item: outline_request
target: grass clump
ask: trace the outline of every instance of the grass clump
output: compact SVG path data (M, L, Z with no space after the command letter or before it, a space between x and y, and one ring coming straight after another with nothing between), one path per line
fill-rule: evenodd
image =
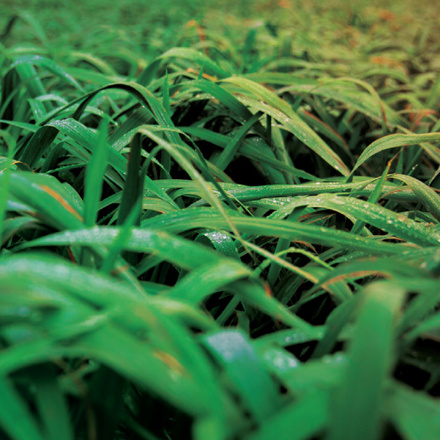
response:
M229 2L189 2L180 10L172 0L147 11L143 2L121 2L111 9L106 2L78 3L78 11L65 12L49 1L45 11L37 14L40 3L27 2L2 18L0 122L0 438L17 440L96 439L364 439L433 439L439 437L438 308L440 217L439 45L435 37L435 14L406 2L381 6L336 1L328 3L287 1ZM88 39L83 36L85 23L90 28ZM79 23L81 7L85 22Z

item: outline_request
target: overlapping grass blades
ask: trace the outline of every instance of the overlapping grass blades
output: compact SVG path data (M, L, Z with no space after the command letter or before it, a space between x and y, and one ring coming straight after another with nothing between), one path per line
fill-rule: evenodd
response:
M438 43L430 29L435 17L424 16L423 26L403 13L409 2L393 5L393 12L334 0L332 7L296 1L216 2L189 2L186 10L167 0L146 17L142 2L111 6L100 0L95 8L119 26L99 28L89 5L79 1L89 13L90 35L78 41L78 19L60 12L56 21L42 13L2 17L0 124L0 438L17 440L94 439L293 439L364 440L440 438L440 407L438 280L440 273L439 86ZM418 7L414 14L422 18L425 9ZM244 20L264 15L263 22ZM235 16L225 13L234 6Z

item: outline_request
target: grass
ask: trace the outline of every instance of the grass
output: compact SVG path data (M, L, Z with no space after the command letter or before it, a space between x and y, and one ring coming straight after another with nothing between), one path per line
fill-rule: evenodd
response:
M436 439L440 436L439 316L440 236L440 124L438 120L440 48L436 34L436 14L432 2L351 2L245 1L166 3L146 9L143 2L77 1L75 10L66 2L15 2L0 19L0 170L0 438L15 440L186 439L209 440L321 439L325 440Z

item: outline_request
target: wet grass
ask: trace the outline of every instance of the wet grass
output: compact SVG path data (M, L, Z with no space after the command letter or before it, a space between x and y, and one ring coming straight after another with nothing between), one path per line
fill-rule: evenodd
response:
M0 179L0 438L19 440L127 439L324 439L328 440L435 439L440 437L439 316L440 235L439 162L440 43L436 37L436 15L428 2L389 2L380 8L358 2L220 2L165 3L147 9L143 2L78 2L74 10L65 2L18 2L1 16Z

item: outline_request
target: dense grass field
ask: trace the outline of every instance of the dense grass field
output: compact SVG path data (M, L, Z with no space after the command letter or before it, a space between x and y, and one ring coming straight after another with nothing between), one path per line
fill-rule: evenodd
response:
M440 49L438 12L434 1L316 1L282 0L235 1L165 0L155 6L143 1L24 1L0 2L0 439L11 440L382 440L436 440L440 438L440 120Z

